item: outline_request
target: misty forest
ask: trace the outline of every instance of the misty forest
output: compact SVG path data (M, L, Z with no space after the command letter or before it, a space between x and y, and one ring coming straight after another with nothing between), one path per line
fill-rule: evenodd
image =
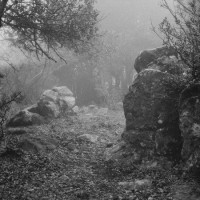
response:
M200 0L0 0L0 200L200 200Z

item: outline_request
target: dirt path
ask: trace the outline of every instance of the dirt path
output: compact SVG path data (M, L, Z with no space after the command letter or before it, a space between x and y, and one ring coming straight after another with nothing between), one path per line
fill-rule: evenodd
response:
M108 114L88 113L81 114L78 116L58 119L46 125L34 127L34 135L45 138L51 138L56 146L54 150L45 151L40 154L12 155L0 158L0 199L11 200L13 199L26 200L46 199L51 200L77 200L81 199L90 200L116 200L120 199L127 200L168 200L172 199L172 190L171 186L176 180L178 183L178 178L170 172L162 169L150 170L133 169L129 170L116 167L105 162L104 155L106 148L110 147L119 139L124 127L124 117L122 111L109 112ZM147 177L151 178L152 182L151 189L144 191L135 191L122 187L118 182L126 182Z

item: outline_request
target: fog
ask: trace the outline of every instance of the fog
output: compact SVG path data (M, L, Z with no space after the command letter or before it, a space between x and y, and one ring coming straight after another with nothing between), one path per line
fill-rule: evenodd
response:
M14 67L21 70L17 74L15 79L20 82L20 86L32 85L36 93L31 92L29 99L37 99L44 89L49 89L55 85L66 85L76 94L79 102L84 105L93 102L99 103L99 95L104 103L106 97L113 98L111 94L116 94L118 102L127 91L135 74L134 65L135 59L142 50L155 48L161 46L162 42L152 30L152 26L157 27L166 16L170 18L169 12L161 7L162 0L96 0L96 8L99 12L99 19L97 24L101 37L94 41L94 47L82 55L76 53L66 48L60 50L61 56L66 62L58 58L57 62L53 62L44 57L38 60L34 53L28 55L25 50L25 55L17 48L10 47L8 42L2 39L0 42L0 66L5 68L9 67L9 69ZM31 82L37 82L34 77L38 78L38 74L41 81L41 85L36 86ZM173 6L173 0L168 0L169 6ZM25 91L31 91L28 86ZM74 73L79 68L79 72ZM44 68L47 64L48 68ZM110 98L106 100L110 102ZM58 69L59 72L54 72ZM45 74L43 69L45 69Z
M142 37L140 42L141 48L151 48L156 47L162 44L162 41L152 32L151 27L151 22L156 28L162 20L165 16L170 17L168 11L161 7L162 0L98 0L97 7L100 11L101 16L102 20L101 19L100 25L101 29L107 31L116 33L124 36L130 40L134 39L138 41L139 37ZM168 0L169 5L173 7L173 0ZM135 47L138 48L138 46Z
M162 41L155 35L151 29L151 22L156 28L165 16L170 17L168 11L161 7L162 0L96 0L96 7L99 11L100 15L98 26L101 33L108 33L114 35L118 37L118 41L115 42L120 46L123 46L123 50L129 51L130 56L132 54L134 59L139 52L144 49L154 48L162 45ZM0 44L1 46L0 52L0 56L6 57L13 61L17 64L23 62L24 56L18 50L10 48L6 42L1 40ZM168 0L169 5L173 7L173 0ZM1 59L0 63L2 63Z

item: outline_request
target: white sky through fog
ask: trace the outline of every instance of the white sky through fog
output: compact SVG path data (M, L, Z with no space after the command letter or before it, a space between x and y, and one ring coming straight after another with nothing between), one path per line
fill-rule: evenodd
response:
M156 26L159 22L161 22L164 17L169 15L168 11L160 7L162 0L97 0L97 7L100 11L101 12L101 16L103 16L103 21L102 19L101 24L104 29L123 33L133 33L136 25L137 24L141 23L141 25L147 27L145 28L150 29L151 24L151 20ZM173 0L167 0L168 3L172 6L173 6Z
M103 19L100 23L101 29L115 32L118 34L126 35L128 39L132 37L136 39L139 43L143 42L144 44L139 50L146 48L152 48L156 46L161 44L161 41L157 37L150 29L151 25L151 20L156 27L160 21L161 22L163 18L170 14L166 10L160 7L161 1L163 0L96 0L97 2L96 6L99 11ZM0 50L0 55L6 54L6 57L8 57L15 62L21 62L24 58L19 51L13 50L16 52L11 54L11 50L5 42L0 42L1 49ZM148 38L155 38L158 42L151 46L145 41L141 41L135 33L138 31L138 27L142 27L142 31L141 34L144 34L144 31L148 32ZM173 5L173 0L166 0L171 5ZM138 46L134 43L133 45ZM139 32L140 35L140 29ZM1 60L0 63L1 65Z

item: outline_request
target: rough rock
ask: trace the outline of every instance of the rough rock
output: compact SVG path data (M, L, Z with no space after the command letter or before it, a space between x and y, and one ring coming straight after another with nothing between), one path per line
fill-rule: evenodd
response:
M71 110L75 105L75 97L74 99L73 94L66 86L63 86L59 87L55 87L51 90L46 90L41 96L38 102L35 104L23 110L18 113L13 117L12 117L8 123L8 127L27 126L33 125L40 124L44 123L44 119L55 118L59 117L59 116L67 111Z
M61 86L59 87L55 87L51 90L46 90L41 96L40 101L43 102L52 102L56 105L59 106L60 110L61 111L65 111L74 107L75 105L75 98L73 97L73 93L65 86Z
M149 64L154 61L161 57L166 56L176 56L176 53L173 48L169 48L165 46L157 48L148 50L146 50L142 51L136 59L135 62L134 67L138 73L145 69L147 69Z
M159 155L163 155L167 157L168 159L172 160L177 161L181 159L181 155L182 143L183 142L181 136L180 138L181 133L179 127L177 126L178 122L175 121L176 124L173 125L168 127L162 128L157 130L155 136L155 143L156 153Z
M196 85L192 85L184 90L181 95L180 102L180 126L181 132L183 139L182 155L183 159L187 162L187 165L188 169L194 169L198 171L200 171L200 85L198 84L194 84Z
M139 73L137 77L130 88L128 93L125 97L123 102L124 106L124 112L126 120L126 130L157 130L158 128L167 126L170 123L178 119L178 101L180 92L182 89L180 85L180 80L175 78L174 76L167 73L164 73L158 70L147 69Z
M156 146L151 142L152 147L144 143L148 149L152 149L154 145L157 149L157 152L162 155L173 156L175 152L179 152L175 156L180 158L181 144L181 132L180 134L178 119L179 119L178 104L179 96L181 92L182 88L182 83L180 79L170 74L162 72L158 70L147 69L139 73L129 90L129 93L125 96L124 101L124 112L126 120L126 130L122 136L124 140L130 143L137 140L141 142L150 140L152 138L151 131L156 132L156 138L154 134L156 141ZM145 136L144 131L147 131ZM161 130L163 131L156 131Z
M43 117L36 113L32 113L27 110L29 109L25 109L21 111L14 116L10 119L7 125L9 127L15 127L26 126L39 125L45 122L44 118Z
M155 150L154 139L154 132L150 131L144 131L130 130L128 131L124 131L121 136L124 141L128 144L132 146L132 148L137 155L137 160L135 161L143 161L147 160L153 156Z

